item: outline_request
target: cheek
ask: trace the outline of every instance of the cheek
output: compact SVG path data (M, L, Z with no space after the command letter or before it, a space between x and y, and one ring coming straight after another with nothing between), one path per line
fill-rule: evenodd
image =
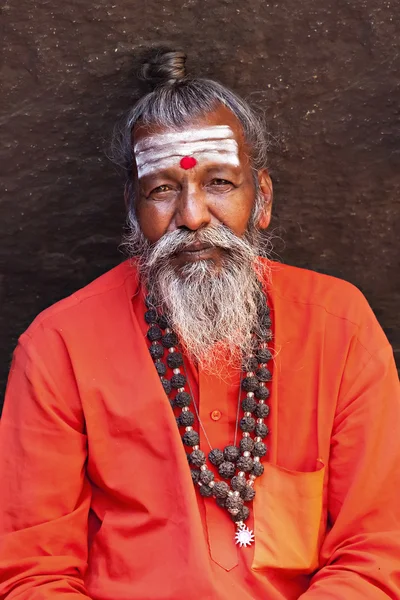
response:
M225 224L236 234L241 236L245 233L251 216L254 199L253 193L247 194L240 193L234 198L229 198L220 209L221 221Z
M160 203L160 204L139 202L136 208L136 213L139 225L145 237L151 242L157 242L168 229L170 220L170 216L168 207Z

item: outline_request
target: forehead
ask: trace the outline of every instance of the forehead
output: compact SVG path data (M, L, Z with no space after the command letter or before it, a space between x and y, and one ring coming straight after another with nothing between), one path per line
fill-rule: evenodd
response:
M223 106L221 106L216 109L202 116L198 116L191 121L179 128L173 129L160 126L137 124L133 130L132 134L132 138L135 154L144 150L151 146L152 141L159 139L161 143L164 140L174 143L179 143L179 141L191 141L192 139L213 140L232 140L236 142L239 155L247 155L247 149L242 127L239 121L231 111Z

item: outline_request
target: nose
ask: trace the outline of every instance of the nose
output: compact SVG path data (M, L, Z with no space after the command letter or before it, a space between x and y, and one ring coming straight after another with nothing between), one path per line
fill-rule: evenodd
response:
M177 228L186 228L190 230L195 231L209 224L211 220L211 217L205 196L196 186L196 188L190 186L186 189L183 189L180 195L179 202L175 217L175 224Z

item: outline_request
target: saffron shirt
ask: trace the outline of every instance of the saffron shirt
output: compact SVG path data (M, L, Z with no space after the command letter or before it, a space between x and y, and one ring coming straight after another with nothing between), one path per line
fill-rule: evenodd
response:
M334 278L271 262L267 288L274 330L274 358L272 368L269 452L264 475L256 480L250 524L255 534L255 545L241 549L234 544L235 527L227 513L210 498L202 499L193 485L175 417L160 382L148 350L143 298L134 265L126 261L78 292L43 312L21 337L14 355L1 425L0 470L1 515L0 568L0 598L24 600L53 600L87 598L98 600L230 600L293 599L354 600L400 598L400 407L397 376L390 346L361 292L348 283ZM188 364L188 375L211 446L222 448L234 439L240 375L232 373L221 379L207 375ZM207 442L200 428L201 448L208 450Z

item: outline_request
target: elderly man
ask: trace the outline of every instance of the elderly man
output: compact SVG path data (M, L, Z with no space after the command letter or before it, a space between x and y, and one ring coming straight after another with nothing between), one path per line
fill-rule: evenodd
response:
M266 235L271 216L272 188L265 162L266 140L261 125L247 104L214 81L187 78L183 53L160 51L144 64L144 77L154 88L134 105L118 140L127 174L126 197L130 226L126 241L130 259L40 315L21 337L14 355L1 427L0 479L1 489L0 597L12 600L57 600L83 597L98 600L239 600L400 598L400 408L396 372L390 346L360 291L341 280L272 262L265 256Z

